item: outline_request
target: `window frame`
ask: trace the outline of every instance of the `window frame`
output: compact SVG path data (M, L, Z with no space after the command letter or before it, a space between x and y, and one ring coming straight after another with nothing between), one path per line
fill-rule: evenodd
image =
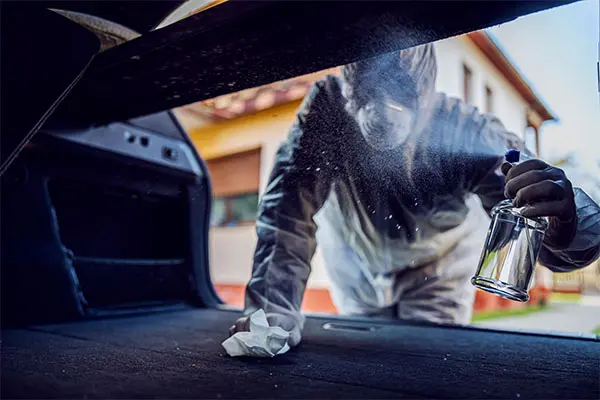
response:
M485 106L486 110L485 111L490 114L494 113L494 92L490 85L486 84L484 89L485 91Z
M462 63L463 93L463 99L466 104L472 104L473 84L473 69L465 62Z
M259 195L258 191L253 192L240 193L240 194L225 196L213 196L212 200L213 202L213 211L214 209L214 202L219 200L224 202L225 208L225 219L220 224L215 224L211 221L211 228L228 228L235 227L252 225L256 223L258 212ZM256 212L252 219L248 219L238 220L234 218L233 213L233 201L238 198L254 195L257 197Z

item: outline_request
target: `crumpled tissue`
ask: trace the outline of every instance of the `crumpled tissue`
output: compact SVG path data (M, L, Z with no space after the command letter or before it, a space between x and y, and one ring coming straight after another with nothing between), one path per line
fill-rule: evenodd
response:
M288 342L290 334L280 327L270 327L267 320L264 310L261 309L250 315L249 332L237 332L222 343L223 347L230 356L235 357L239 356L262 357L273 357L287 352L290 348Z

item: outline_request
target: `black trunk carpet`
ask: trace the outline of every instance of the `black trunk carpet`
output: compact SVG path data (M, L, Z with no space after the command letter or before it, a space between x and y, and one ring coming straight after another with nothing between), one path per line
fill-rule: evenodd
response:
M595 398L600 398L600 340L486 331L456 327L419 326L404 323L352 322L349 330L324 329L325 318L308 318L302 345L285 355L270 359L228 358L220 344L239 313L205 309L196 309L166 313L2 331L1 398L333 398L384 398L393 397L416 398Z

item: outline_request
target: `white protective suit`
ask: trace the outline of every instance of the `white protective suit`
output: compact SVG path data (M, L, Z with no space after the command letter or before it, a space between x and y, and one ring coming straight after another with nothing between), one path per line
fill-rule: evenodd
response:
M392 150L374 150L361 134L355 118L350 115L341 89L352 90L352 83L361 78L360 62L344 67L341 79L331 76L315 84L304 100L288 138L279 149L269 183L261 201L257 226L258 239L252 276L246 291L246 316L259 309L292 317L301 328L305 320L299 312L317 242L321 248L331 283L334 303L342 314L380 316L457 323L469 323L475 290L469 282L476 269L489 223L489 210L504 198L504 177L499 168L504 152L511 148L523 149L523 143L515 136L507 132L499 121L460 101L435 92L436 63L431 44L380 57L382 68L401 68L409 78L403 89L417 96L417 124L404 144ZM567 249L542 248L540 261L554 271L566 271L587 265L599 256L600 248L600 209L581 189L575 189L579 227L575 238ZM382 78L381 85L394 85L391 81Z

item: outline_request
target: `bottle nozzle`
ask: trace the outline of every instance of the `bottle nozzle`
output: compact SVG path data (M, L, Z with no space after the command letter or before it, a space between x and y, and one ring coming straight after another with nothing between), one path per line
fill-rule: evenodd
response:
M519 162L520 158L520 151L516 150L517 149L513 149L508 151L505 153L505 160L510 163L512 163Z

